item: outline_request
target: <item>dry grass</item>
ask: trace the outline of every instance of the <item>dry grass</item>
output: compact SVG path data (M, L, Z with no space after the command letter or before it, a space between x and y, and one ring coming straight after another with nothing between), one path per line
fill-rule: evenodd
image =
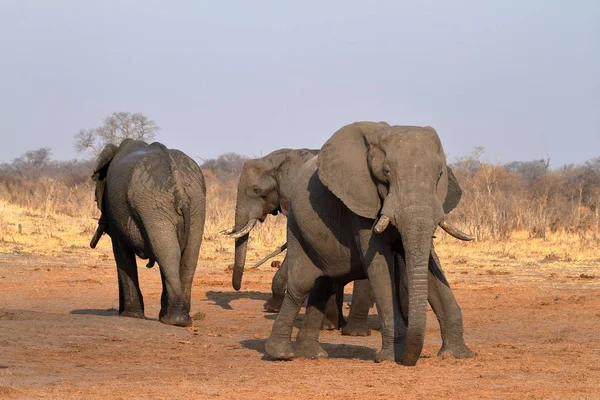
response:
M577 234L556 233L549 235L546 239L530 238L527 231L513 233L509 239L477 242L459 242L438 230L438 237L435 241L437 251L445 265L468 266L480 263L494 266L507 265L521 265L528 266L596 263L600 261L600 239L594 235L588 236ZM91 252L89 242L97 224L93 218L94 212L76 217L30 210L4 201L0 201L0 253L33 254L52 256L68 253ZM201 258L207 260L222 259L229 254L233 262L233 241L219 235L218 231L233 224L235 196L231 193L224 193L229 189L211 185L208 192L207 216ZM251 235L249 243L248 262L254 262L285 241L285 217L281 216L275 217L269 216L264 223L256 227ZM110 241L104 237L100 242L97 250L106 255L111 255Z

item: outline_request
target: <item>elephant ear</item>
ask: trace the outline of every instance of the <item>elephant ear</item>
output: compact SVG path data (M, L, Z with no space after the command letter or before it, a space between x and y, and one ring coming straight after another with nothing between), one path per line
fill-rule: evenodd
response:
M111 144L105 145L105 147L99 155L98 154L96 165L92 178L95 181L103 181L106 177L107 171L110 163L114 157L118 149L117 145Z
M112 144L108 144L97 157L97 161L92 178L96 182L95 199L98 207L101 212L103 212L103 197L106 185L106 179L108 168L118 149L116 145Z
M455 208L458 204L461 198L462 194L462 190L452 170L449 166L446 166L448 184L447 192L445 200L443 204L443 211L447 214Z
M322 183L354 213L363 217L373 219L377 218L381 205L377 187L373 179L367 162L368 152L368 147L365 135L380 130L389 125L375 122L356 122L343 127L333 134L331 138L323 145L317 159L318 175Z
M440 138L434 128L427 126L425 130L431 137L438 147L439 156L443 163L442 171L437 188L437 194L441 210L445 214L447 214L457 206L462 196L462 191L452 170L446 163L446 158Z

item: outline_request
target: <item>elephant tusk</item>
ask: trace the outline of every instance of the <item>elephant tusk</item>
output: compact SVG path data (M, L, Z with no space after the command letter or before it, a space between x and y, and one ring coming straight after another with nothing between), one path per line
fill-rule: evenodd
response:
M476 238L463 232L456 227L454 226L450 223L446 221L441 221L438 225L445 231L452 236L460 240L467 241L471 241L475 239Z
M276 256L281 253L287 249L287 242L282 245L278 247L272 252L259 261L253 266L250 268L254 269L257 268L265 262L271 258Z
M253 229L256 224L258 220L256 219L251 219L246 225L244 228L239 231L237 231L228 235L229 238L238 238L242 237L246 235Z
M235 228L233 225L232 227L224 229L220 231L219 230L219 234L225 235L229 235L235 232Z
M374 227L374 231L378 234L380 234L386 229L390 222L390 221L389 217L385 215L381 215L381 216Z

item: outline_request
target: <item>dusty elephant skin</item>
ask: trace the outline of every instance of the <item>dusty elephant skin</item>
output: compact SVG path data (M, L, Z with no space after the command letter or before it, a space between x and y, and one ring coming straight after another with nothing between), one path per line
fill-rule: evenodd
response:
M377 361L398 361L405 365L415 365L421 353L425 334L426 306L428 299L440 323L443 342L440 352L463 358L474 356L464 342L461 311L448 285L432 247L432 238L437 224L462 240L472 239L446 222L446 214L459 203L461 192L451 170L446 165L444 152L436 131L429 127L390 126L386 123L358 122L342 127L325 144L318 155L303 166L293 193L288 218L288 286L283 304L266 345L267 354L278 359L289 359L297 356L315 358L328 356L319 343L319 328L326 305L336 285L368 277L381 323L382 349L376 356ZM290 339L293 322L310 291L307 309L294 349Z
M195 272L202 240L205 218L206 189L202 173L196 162L179 150L169 149L157 142L151 144L127 139L118 147L111 144L107 145L98 157L93 178L96 182L96 201L102 213L97 230L90 244L93 249L105 231L110 236L118 272L119 302L119 315L140 318L144 318L144 305L139 283L135 256L148 260L148 268L158 262L163 286L159 318L162 323L179 326L188 326L193 323L189 315L190 308L192 280Z
M245 266L248 235L258 221L264 221L269 214L276 215L280 212L287 216L289 201L297 173L302 165L317 154L319 150L299 149L279 149L263 157L247 161L244 165L238 181L235 216L235 226L228 230L227 235L235 239L235 252L233 285L236 290L240 289ZM284 297L287 275L287 264L285 259L272 281L272 298L267 301L264 306L267 311L278 312Z
M258 220L262 223L269 214L275 215L279 212L287 216L292 189L297 177L298 172L304 163L318 154L318 150L300 149L279 149L261 158L247 161L244 165L238 182L236 203L235 226L222 232L236 240L233 283L234 289L239 290L246 261L246 246L248 235ZM343 293L343 285L337 289L337 299L330 300L322 327L329 330L343 328L342 333L346 335L365 336L370 334L366 318L372 302L368 283L358 282L355 286L350 314L347 324L341 313ZM264 309L269 312L278 312L283 301L287 284L288 265L285 259L274 276L272 282L272 296L264 305ZM275 253L283 251L283 247Z

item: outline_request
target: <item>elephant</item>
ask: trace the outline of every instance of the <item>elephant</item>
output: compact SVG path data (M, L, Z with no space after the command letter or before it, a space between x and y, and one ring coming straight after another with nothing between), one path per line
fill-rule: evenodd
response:
M279 149L261 158L249 160L244 165L238 181L235 220L235 226L221 232L230 237L236 239L233 282L234 289L239 290L245 265L246 250L248 235L258 221L263 222L269 214L275 215L279 212L286 216L293 185L300 167L308 160L317 155L319 150L301 149ZM357 282L353 293L353 301L347 323L342 316L343 287L339 287L336 300L331 299L328 305L323 328L330 330L342 328L342 335L365 336L370 334L366 318L372 302L368 284ZM285 258L272 280L272 296L264 305L265 311L278 312L283 301L287 284L287 263ZM254 265L256 267L287 248L287 242Z
M145 319L143 297L139 286L136 257L149 260L147 268L158 262L162 281L161 309L159 315L160 322L177 326L191 326L190 313L192 279L196 269L202 241L205 220L206 190L203 174L195 161L179 150L169 149L159 142L149 144L138 140L126 139L118 146L108 143L98 156L92 179L96 182L95 197L101 216L90 246L94 249L104 232L110 236L118 273L119 303L119 315Z
M336 286L355 280L368 278L376 304L381 326L382 347L375 357L376 362L393 361L409 366L415 365L421 353L425 336L426 308L428 299L439 321L443 344L438 354L449 354L457 358L466 358L475 355L464 342L462 313L444 275L433 247L432 238L438 225L451 235L462 240L474 239L447 222L447 215L459 202L462 192L451 169L446 163L443 147L436 131L432 127L400 126L364 121L346 125L333 134L321 149L318 156L306 162L299 173L288 211L287 238L288 285L283 304L265 346L267 354L276 359L290 359L296 357L320 358L328 356L319 343L319 328L326 305ZM301 305L308 296L308 304L302 325L293 348L291 340L292 327Z
M221 231L231 238L235 238L235 254L233 280L238 283L233 286L239 290L245 265L248 235L258 221L263 222L269 214L276 215L280 212L286 217L293 185L298 171L304 163L318 153L318 150L304 149L279 149L263 157L246 161L243 167L238 183L234 227ZM278 312L284 296L287 277L287 264L285 259L273 279L272 285L273 295L264 305L265 311ZM267 259L285 250L286 243L254 266L259 265Z

